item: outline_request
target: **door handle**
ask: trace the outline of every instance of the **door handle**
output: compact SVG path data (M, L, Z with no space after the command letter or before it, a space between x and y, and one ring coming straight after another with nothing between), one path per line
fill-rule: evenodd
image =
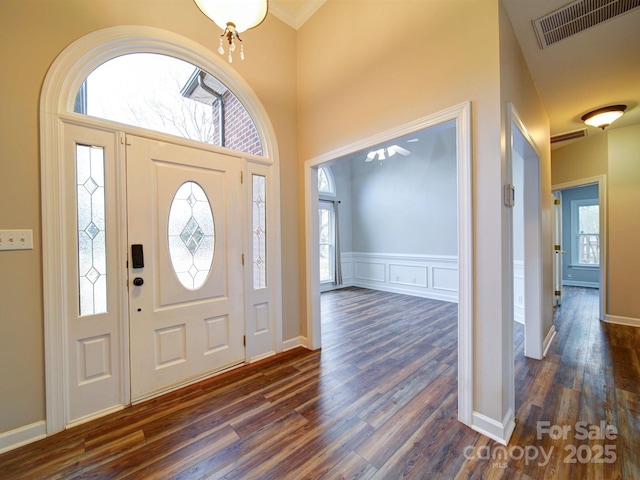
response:
M143 278L139 277L135 277L137 278L134 278L133 283L136 286L141 286L145 283L144 282Z

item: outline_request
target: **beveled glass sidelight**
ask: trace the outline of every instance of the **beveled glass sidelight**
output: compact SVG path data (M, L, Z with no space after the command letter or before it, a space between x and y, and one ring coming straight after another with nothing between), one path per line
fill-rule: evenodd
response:
M95 315L107 312L107 272L106 249L106 224L104 158L104 149L100 147L76 144L76 193L78 244L79 316Z
M253 285L254 289L267 288L266 273L266 193L266 176L253 174L252 210L253 214L252 230L253 238Z
M173 269L180 283L189 290L196 290L203 286L210 273L214 258L215 244L215 231L213 214L210 203L202 187L193 181L188 181L181 185L174 196L169 210L168 227L168 241L169 253Z

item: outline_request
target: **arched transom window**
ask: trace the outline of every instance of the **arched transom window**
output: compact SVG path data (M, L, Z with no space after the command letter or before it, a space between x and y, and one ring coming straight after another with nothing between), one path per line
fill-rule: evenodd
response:
M335 196L336 193L334 179L330 167L318 167L318 192L323 195Z
M212 75L189 63L167 55L143 53L133 53L114 58L102 64L89 74L77 93L74 108L75 112L219 146L223 146L238 151L263 156L263 148L255 125L247 111L238 99L225 85Z

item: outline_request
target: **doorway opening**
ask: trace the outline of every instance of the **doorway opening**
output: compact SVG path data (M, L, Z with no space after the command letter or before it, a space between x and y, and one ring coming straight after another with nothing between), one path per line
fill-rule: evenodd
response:
M322 346L320 291L319 214L318 166L341 165L338 160L358 156L356 169L383 168L390 155L401 165L408 156L403 155L404 150L411 151L411 140L419 132L427 132L430 128L443 129L452 128L455 151L455 176L453 180L456 187L455 204L455 249L453 253L455 267L439 265L425 266L398 261L398 258L382 259L378 253L376 261L371 259L371 245L388 240L367 236L368 228L377 221L370 204L366 210L374 217L360 220L358 234L352 233L352 250L355 236L357 249L365 249L365 252L352 252L351 258L340 258L344 282L358 282L363 286L373 286L390 291L406 287L416 294L420 289L425 296L429 288L436 294L435 286L454 285L450 290L457 290L458 310L458 419L468 425L472 423L472 297L473 293L472 256L472 241L470 104L466 103L460 105L310 160L305 163L306 246L307 298L307 344L314 350ZM350 197L349 202L360 202L364 199L383 210L391 204L391 193L370 196L371 190L353 182L352 189L362 190L356 201ZM397 185L397 194L402 195L402 185ZM382 175L382 192L387 186ZM340 215L347 210L340 205ZM406 240L421 240L419 236Z
M561 305L563 286L598 288L599 314L600 320L606 320L606 228L606 175L601 175L555 185L551 186L555 203L554 207L555 258L554 267L556 286L556 305Z
M514 320L524 324L524 353L527 357L539 359L543 357L555 334L552 318L545 318L543 279L543 259L540 180L540 155L538 150L514 107L509 105L510 144L508 166L513 188L505 192L505 204L512 206L511 243Z

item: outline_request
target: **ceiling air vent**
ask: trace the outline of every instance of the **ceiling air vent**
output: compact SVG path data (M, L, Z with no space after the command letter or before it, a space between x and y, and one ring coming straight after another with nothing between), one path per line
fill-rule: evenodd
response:
M550 142L552 144L569 140L580 138L587 136L587 128L556 135L551 137Z
M534 26L541 48L543 49L557 42L636 8L640 7L640 0L577 0L545 16L533 21Z

